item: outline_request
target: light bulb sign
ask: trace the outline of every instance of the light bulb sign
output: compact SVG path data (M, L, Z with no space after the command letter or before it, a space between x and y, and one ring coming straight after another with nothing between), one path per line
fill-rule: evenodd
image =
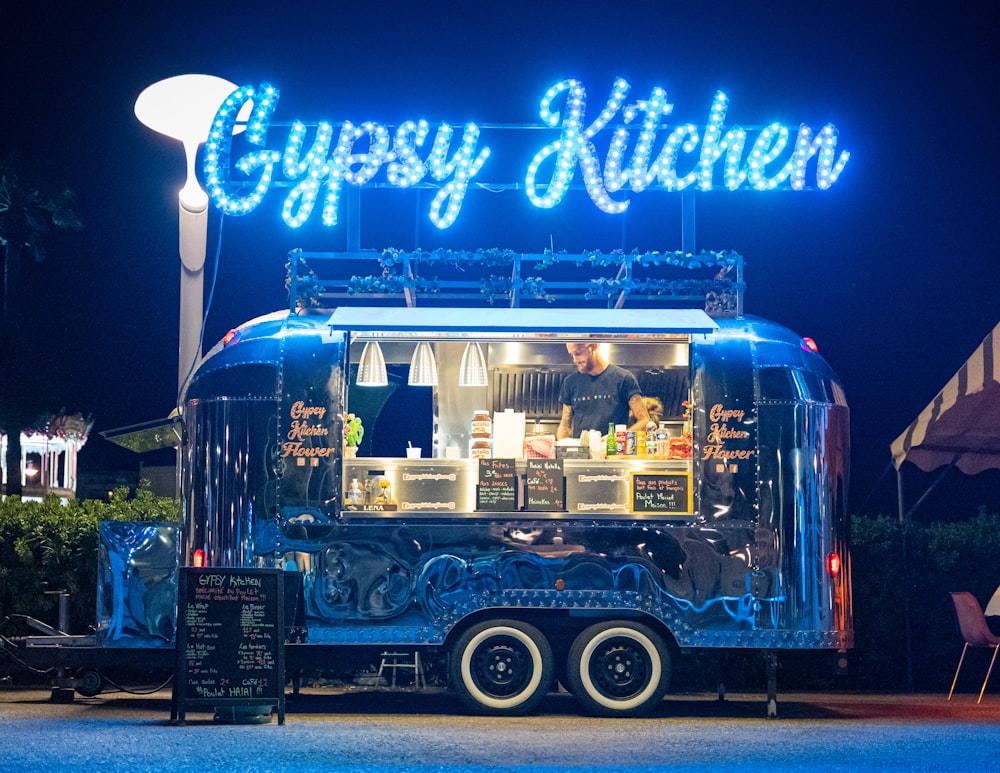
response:
M548 129L544 143L525 162L523 178L514 182L487 182L479 178L491 155L491 147L481 143L481 128L471 121L458 130L444 121L433 127L424 119L409 119L393 126L374 121L307 124L294 120L282 142L272 143L279 90L269 84L239 87L219 107L206 142L204 170L208 192L216 207L228 215L244 215L256 210L273 186L289 189L282 208L282 219L292 228L305 224L318 206L323 225L336 226L341 194L346 186L434 187L428 217L438 228L448 228L456 221L471 186L523 190L531 204L544 209L558 206L573 187L583 187L597 208L612 215L626 211L631 195L646 191L807 189L827 189L837 181L851 154L837 149L838 133L829 122L817 131L803 123L795 130L777 122L755 129L725 123L730 102L725 92L716 92L705 124L664 122L675 110L663 88L654 87L648 98L629 102L630 84L619 77L597 116L587 116L587 91L579 81L568 79L554 84L540 99L541 126L503 125L491 130ZM234 134L240 109L253 103L244 134ZM247 152L234 159L234 142L248 144Z

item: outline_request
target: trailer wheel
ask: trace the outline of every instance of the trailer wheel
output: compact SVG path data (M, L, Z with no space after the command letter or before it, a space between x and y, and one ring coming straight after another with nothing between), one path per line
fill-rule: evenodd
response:
M461 635L452 649L449 667L450 683L465 705L474 712L495 715L519 715L529 713L540 704L552 682L554 668L551 647L542 633L532 625L514 620L497 620L476 624Z
M74 680L74 688L76 692L85 697L92 697L98 695L103 689L105 682L103 675L97 669L89 668L83 668L76 673Z
M570 650L568 665L568 677L571 691L589 713L600 716L639 716L649 713L661 701L669 686L671 666L670 657L663 639L647 626L627 621L611 621L587 627L575 640Z

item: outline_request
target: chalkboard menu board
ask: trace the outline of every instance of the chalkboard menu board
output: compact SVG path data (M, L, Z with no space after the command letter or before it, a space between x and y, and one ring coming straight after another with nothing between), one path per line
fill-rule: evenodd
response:
M559 511L565 509L565 486L563 468L563 461L558 459L528 459L526 477L526 509L534 511Z
M633 473L631 480L631 492L632 512L643 513L687 514L692 512L693 503L691 497L690 474L686 473Z
M172 720L184 721L186 708L193 705L206 705L210 707L236 707L277 706L279 725L284 722L284 596L281 570L247 569L182 568L179 575L177 625L177 668L174 683Z
M514 459L506 459L491 458L479 460L479 466L477 492L477 510L508 511L513 511L517 509L517 473Z

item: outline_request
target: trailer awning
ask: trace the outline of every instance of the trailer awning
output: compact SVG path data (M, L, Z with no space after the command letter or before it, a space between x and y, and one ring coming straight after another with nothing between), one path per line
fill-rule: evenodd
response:
M174 414L164 419L154 420L125 427L102 431L100 435L107 440L134 452L140 453L172 447L180 447L183 429L180 417Z
M329 321L332 329L375 334L438 334L461 338L508 336L512 334L549 335L562 337L575 336L649 337L711 333L719 327L704 311L697 309L561 309L509 308L355 307L342 307L335 310Z
M976 474L989 469L1000 469L1000 324L998 324L955 375L910 425L891 445L893 461L897 469L908 460L924 471L930 471L942 466L953 464L966 474Z

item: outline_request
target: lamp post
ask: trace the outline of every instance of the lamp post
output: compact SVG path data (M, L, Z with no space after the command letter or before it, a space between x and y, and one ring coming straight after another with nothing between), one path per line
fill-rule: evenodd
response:
M164 79L142 90L135 103L134 110L137 117L147 127L183 143L187 168L186 182L179 192L179 250L181 262L178 362L178 397L190 371L201 357L200 336L203 313L203 275L207 244L208 196L197 180L195 166L198 146L205 141L218 108L238 86L228 81L211 75L187 74ZM251 105L246 104L240 116L250 113Z

